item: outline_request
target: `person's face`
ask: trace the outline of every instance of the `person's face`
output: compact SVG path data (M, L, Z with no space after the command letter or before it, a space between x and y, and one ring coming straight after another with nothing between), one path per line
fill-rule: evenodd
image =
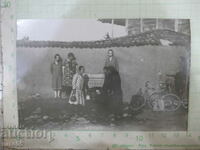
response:
M73 60L73 56L69 56L69 58L68 56L69 60Z
M68 58L66 59L67 63L70 62L70 59Z
M60 57L58 56L56 56L55 59L57 61L59 61Z
M80 72L82 75L85 71L85 69L83 68L81 68Z
M108 56L111 57L113 56L113 51L109 50L108 52Z

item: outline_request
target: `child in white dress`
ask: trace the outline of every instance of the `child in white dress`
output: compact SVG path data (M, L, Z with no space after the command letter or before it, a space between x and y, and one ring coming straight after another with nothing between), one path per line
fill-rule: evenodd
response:
M84 78L83 75L85 70L83 66L79 66L78 71L73 77L72 84L72 89L73 89L71 93L71 95L69 101L70 104L74 104L76 105L78 104L85 105L85 101L83 89L84 82ZM77 100L73 101L72 100L72 96L75 96L75 98Z

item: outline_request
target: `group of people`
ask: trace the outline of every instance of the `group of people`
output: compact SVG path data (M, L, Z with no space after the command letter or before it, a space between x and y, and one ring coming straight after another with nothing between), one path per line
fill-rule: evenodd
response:
M85 101L88 89L88 83L89 79L87 75L86 73L85 75L85 70L84 66L79 66L73 53L69 52L71 53L68 53L67 59L63 60L59 54L55 54L53 63L51 65L52 83L52 87L54 91L54 97L57 98L62 98L63 93L67 99L68 96L69 100L69 104L78 104L85 105ZM115 99L116 103L118 102L122 102L122 98L121 81L119 73L119 67L118 62L116 58L112 49L109 49L107 53L107 59L106 57L104 68L103 68L105 76L104 83L101 92L99 93L103 99L111 99L109 98Z

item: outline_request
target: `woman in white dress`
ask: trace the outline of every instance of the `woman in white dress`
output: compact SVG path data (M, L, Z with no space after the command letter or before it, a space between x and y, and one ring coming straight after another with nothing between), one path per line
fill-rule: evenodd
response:
M85 101L83 89L84 83L84 79L83 75L85 70L83 66L79 66L78 71L73 77L72 84L72 89L73 89L71 93L71 95L69 101L70 104L74 104L76 105L78 104L85 105ZM75 97L75 101L72 100L73 95Z

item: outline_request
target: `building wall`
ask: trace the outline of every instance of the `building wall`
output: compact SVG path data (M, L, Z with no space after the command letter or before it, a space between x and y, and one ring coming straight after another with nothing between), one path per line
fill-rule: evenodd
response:
M67 56L68 52L73 52L77 59L78 64L85 66L87 73L102 73L102 69L104 65L107 49L80 49L74 48L70 49L56 48L17 48L17 75L18 97L19 99L24 98L32 94L36 93L40 93L41 96L48 97L53 97L53 91L51 87L51 80L50 65L53 60L54 54L59 53L64 60ZM157 85L158 77L159 72L173 74L178 70L178 57L186 55L186 50L184 47L158 46L139 46L141 47L117 48L113 48L115 55L118 59L119 62L120 74L122 82L122 87L124 95L124 101L128 102L131 98L131 96L137 92L139 88L143 88L144 84L147 80L152 82L155 86Z
M155 19L142 19L142 22L141 19L128 19L127 24L127 31L128 35L130 35L137 34L142 32L149 31L157 29L165 29L173 31L175 31L186 34L190 35L190 23L189 19Z

